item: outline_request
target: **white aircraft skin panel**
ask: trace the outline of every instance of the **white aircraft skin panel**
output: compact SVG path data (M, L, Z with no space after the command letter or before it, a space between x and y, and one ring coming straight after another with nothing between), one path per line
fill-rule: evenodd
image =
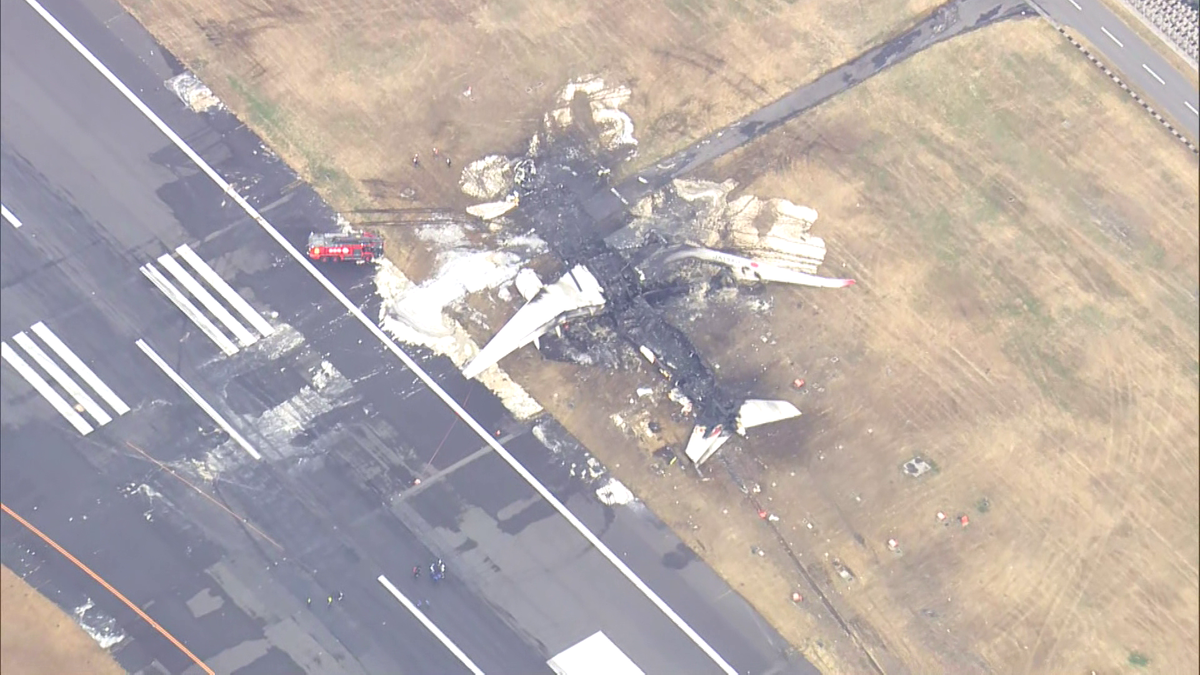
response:
M536 272L528 268L524 268L517 273L514 284L518 292L526 302L532 300L544 287L544 285L538 276Z
M469 379L475 377L510 354L540 337L563 320L586 314L592 314L605 304L602 289L592 273L582 266L577 266L553 284L543 287L513 316L463 369L463 375Z
M551 658L547 663L557 675L645 675L645 673L602 632L598 632Z
M738 421L742 428L751 428L796 417L801 415L801 411L789 402L781 400L763 400L751 399L745 401L739 411Z
M750 281L768 281L815 287L832 288L841 288L854 285L855 281L851 279L832 279L809 274L768 263L762 262L728 253L705 248L685 247L663 258L663 265L687 258L693 258L722 265L730 268L739 280Z

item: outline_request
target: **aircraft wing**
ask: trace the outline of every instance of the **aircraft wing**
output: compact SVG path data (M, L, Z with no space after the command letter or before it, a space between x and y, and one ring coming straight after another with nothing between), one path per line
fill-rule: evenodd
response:
M469 379L474 378L509 354L534 341L563 321L575 317L595 314L604 306L605 300L601 286L592 273L582 265L578 265L553 284L540 287L534 293L532 281L526 278L518 286L523 295L532 291L532 298L507 322L463 369L463 375Z
M752 259L707 248L684 246L672 251L661 259L661 264L666 264L680 260L691 258L719 264L729 268L739 280L776 282L815 287L830 288L841 288L855 285L854 279L832 279L805 273L776 264Z

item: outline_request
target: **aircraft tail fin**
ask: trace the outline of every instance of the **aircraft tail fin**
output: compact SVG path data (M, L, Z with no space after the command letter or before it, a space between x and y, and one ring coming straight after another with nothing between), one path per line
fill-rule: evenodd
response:
M697 467L716 453L719 448L731 437L730 433L719 425L711 429L702 425L695 425L685 448L685 454Z
M776 400L749 399L744 402L740 408L737 421L739 433L745 434L743 430L801 416L801 411L788 401Z

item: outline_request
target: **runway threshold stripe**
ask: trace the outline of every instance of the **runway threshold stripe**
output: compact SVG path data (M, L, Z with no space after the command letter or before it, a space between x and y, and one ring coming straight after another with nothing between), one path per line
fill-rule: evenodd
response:
M164 254L158 258L158 262L194 297L198 299L203 306L231 331L238 342L243 347L248 347L254 344L258 339L238 321L201 285L170 255Z
M141 272L181 311L199 327L226 355L231 356L238 352L239 348L230 340L180 291L151 264L147 263L140 268Z
M112 421L112 417L102 408L71 378L24 332L18 332L12 338L14 342L28 353L66 392L70 394L83 409L101 426L107 424Z
M357 320L412 372L537 492L623 576L727 675L739 675L739 671L730 664L616 554L486 430L408 354L316 267L272 225L181 137L49 12L36 0L24 0L40 16L182 152L190 159L232 200Z
M51 349L109 404L118 415L124 415L130 411L130 407L105 384L96 374L43 323L39 321L32 326L31 330L48 345Z
M188 245L182 245L176 249L177 253L207 282L216 290L264 337L270 336L274 331L273 327L243 298L226 282L200 257Z
M475 675L484 675L483 671L452 641L396 587L389 581L385 575L380 575L376 580L411 613L450 651Z
M95 429L77 412L12 348L5 342L0 342L0 358L7 362L39 393L80 433L86 436Z
M152 627L176 646L208 675L215 675L214 671L205 664L182 643L155 621L144 611L118 591L86 565L63 548L56 542L22 517L10 509L7 505L0 503L0 510L9 515L74 564L116 597L144 620Z

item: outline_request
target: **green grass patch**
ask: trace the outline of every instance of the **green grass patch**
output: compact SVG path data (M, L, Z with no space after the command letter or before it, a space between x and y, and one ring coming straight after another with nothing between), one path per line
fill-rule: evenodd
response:
M237 78L229 75L228 80L231 88L246 102L246 114L253 125L275 134L282 134L285 126L284 115L279 107L254 92Z

